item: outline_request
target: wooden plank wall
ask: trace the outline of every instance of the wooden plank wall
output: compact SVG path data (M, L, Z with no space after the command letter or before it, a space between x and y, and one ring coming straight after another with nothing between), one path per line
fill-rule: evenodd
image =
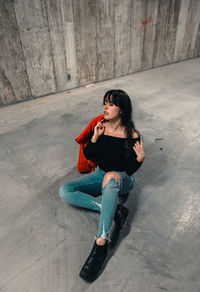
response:
M0 105L4 104L8 104L14 101L26 99L25 98L32 95L29 79L27 73L25 61L20 39L18 28L16 25L16 21L13 6L10 1L0 1Z
M200 0L99 0L62 0L58 1L50 0L0 0L0 105L5 105L27 99L86 85L91 83L121 76L191 58L200 56Z

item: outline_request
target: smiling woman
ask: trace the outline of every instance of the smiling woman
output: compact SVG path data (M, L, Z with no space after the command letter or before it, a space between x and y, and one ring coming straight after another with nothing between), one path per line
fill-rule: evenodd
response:
M139 133L135 128L132 118L132 108L131 101L127 93L122 90L111 90L106 92L103 99L104 113L104 118L94 126L93 136L83 151L87 160L94 158L97 163L97 168L91 173L67 183L61 186L59 190L60 197L65 201L73 205L93 210L100 212L99 228L92 250L80 272L80 276L85 280L91 282L97 278L101 270L106 258L110 241L109 235L112 223L114 221L119 231L123 229L129 210L124 206L117 204L119 195L123 195L130 191L134 186L135 180L133 173L139 169L145 157L145 154L142 141ZM96 195L102 193L102 200L97 199Z

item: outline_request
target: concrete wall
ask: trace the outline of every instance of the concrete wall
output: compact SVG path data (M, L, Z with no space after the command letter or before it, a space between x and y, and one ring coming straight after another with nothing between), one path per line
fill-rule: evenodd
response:
M116 77L183 60L200 56L200 0L98 0L0 0L0 105L10 104L23 100L65 90Z

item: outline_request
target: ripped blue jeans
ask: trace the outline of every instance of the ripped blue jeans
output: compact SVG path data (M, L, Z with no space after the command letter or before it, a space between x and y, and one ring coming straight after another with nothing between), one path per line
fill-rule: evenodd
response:
M100 212L100 217L98 235L97 233L96 238L102 238L110 240L109 238L109 234L115 212L118 200L118 195L122 195L129 192L133 188L135 181L135 179L133 175L130 176L124 172L114 171L120 175L120 180L111 177L106 184L102 187L103 180L106 173L98 167L92 172L79 178L64 184L60 187L59 192L60 197L65 201L71 204L76 206L93 210ZM100 200L93 195L98 195L102 194L102 200Z

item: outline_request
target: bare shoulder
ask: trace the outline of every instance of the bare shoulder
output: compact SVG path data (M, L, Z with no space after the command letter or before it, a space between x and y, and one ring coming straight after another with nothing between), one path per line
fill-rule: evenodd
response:
M133 131L132 132L132 138L138 138L139 136L137 132Z

